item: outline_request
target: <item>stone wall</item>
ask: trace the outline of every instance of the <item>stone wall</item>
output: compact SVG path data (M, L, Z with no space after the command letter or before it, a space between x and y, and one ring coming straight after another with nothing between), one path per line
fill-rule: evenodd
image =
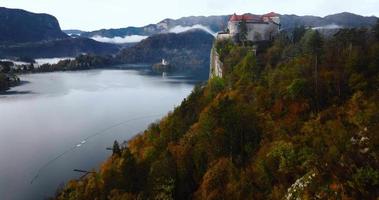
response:
M279 26L277 24L270 22L260 22L262 23L247 22L247 32L248 30L247 40L251 41L255 42L253 41L271 40L274 35L278 34L279 30ZM239 32L239 22L230 22L228 23L228 27L230 34L230 35L233 39Z
M247 40L252 41L254 41L271 40L273 36L277 34L279 30L278 29L277 25L276 25L272 23L248 23L247 26L248 33L247 38Z
M217 52L215 47L212 47L210 59L210 78L215 77L222 77L222 72L223 64L220 60L220 57L218 53Z

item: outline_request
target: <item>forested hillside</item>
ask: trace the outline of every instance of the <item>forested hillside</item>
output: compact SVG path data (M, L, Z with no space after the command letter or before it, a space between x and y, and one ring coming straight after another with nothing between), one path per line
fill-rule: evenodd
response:
M224 65L224 77L210 79L207 84L196 87L188 98L178 107L159 122L151 125L146 131L124 144L115 143L112 156L104 163L99 171L80 180L71 181L57 195L56 199L62 200L67 199L110 199L114 200L135 199L348 199L379 199L379 24L373 29L347 29L341 30L331 38L324 38L317 32L310 30L296 30L295 37L290 39L283 35L278 36L275 41L265 46L261 45L255 57L249 46L236 45L228 41L218 42L216 46Z
M142 63L153 64L161 62L162 59L166 59L173 65L175 69L183 71L190 70L208 71L209 67L209 57L210 51L214 37L205 31L194 29L181 33L175 34L177 33L158 34L150 37L144 40L132 47L124 49L117 55L116 59L120 60L121 63Z
M4 45L21 43L34 42L62 39L69 38L66 34L62 32L59 24L57 19L53 16L46 14L38 14L18 9L12 9L0 7L0 45Z
M9 57L26 57L31 58L56 57L60 57L64 56L69 57L74 57L79 56L83 54L102 55L104 56L118 53L120 49L116 45L98 42L87 38L68 38L64 39L49 41L38 42L19 44L3 46L0 46L0 56Z
M15 86L19 84L20 83L20 79L11 71L11 66L13 63L5 61L0 61L0 93L5 91L9 89L11 86Z

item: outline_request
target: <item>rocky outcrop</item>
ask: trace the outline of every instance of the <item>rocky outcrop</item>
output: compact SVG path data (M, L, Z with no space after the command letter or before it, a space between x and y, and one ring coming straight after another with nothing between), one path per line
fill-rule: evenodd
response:
M119 47L115 45L97 42L87 38L72 38L65 34L61 29L58 20L53 16L46 14L37 14L18 9L11 9L0 7L0 58L15 57L41 58L50 57L74 57L84 53L100 55L115 54L119 51Z
M17 9L11 9L0 7L0 44L10 44L31 42L35 42L51 40L62 39L69 38L66 34L62 32L57 19L53 16L46 14L37 14Z
M219 54L217 52L215 47L212 47L210 57L210 78L215 77L219 77L221 78L223 73L222 72L223 63L221 62Z

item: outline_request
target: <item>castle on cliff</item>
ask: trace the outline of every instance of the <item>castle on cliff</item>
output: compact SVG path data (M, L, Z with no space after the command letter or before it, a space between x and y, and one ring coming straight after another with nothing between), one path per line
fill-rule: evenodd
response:
M242 22L245 22L247 34L246 35L246 40L254 42L259 41L267 41L272 39L279 32L280 28L280 18L278 14L272 12L267 14L261 15L246 14L242 15L237 15L235 14L230 17L226 31L218 33L217 39L225 39L230 38L235 41L237 41L239 37L241 30L241 26Z
M219 32L217 35L216 40L223 40L230 39L235 42L241 42L241 32L244 28L244 41L256 42L267 41L272 40L274 36L278 34L280 30L280 18L278 14L272 12L264 15L255 15L251 14L237 15L235 14L230 17L228 24L227 30L224 32ZM223 64L220 59L220 57L214 46L211 50L210 63L210 77L223 77ZM252 51L256 52L256 46L251 47Z

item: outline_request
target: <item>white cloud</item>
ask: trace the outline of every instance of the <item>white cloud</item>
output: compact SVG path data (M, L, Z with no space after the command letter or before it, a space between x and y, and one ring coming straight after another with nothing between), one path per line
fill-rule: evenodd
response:
M13 62L15 66L16 65L29 65L30 63L19 61L17 61L9 59L0 59L0 61L7 62Z
M99 36L97 35L91 38L93 39L100 42L107 43L120 44L129 43L133 43L140 42L142 40L147 38L148 36L137 35L133 35L122 37L114 37L112 38Z
M191 26L175 26L175 27L170 29L169 32L175 33L179 33L191 30L192 29L200 29L205 31L209 33L214 36L216 36L216 33L209 29L209 28L199 24Z
M311 28L314 30L327 29L337 29L344 28L342 26L335 24L331 24L327 25L318 27Z
M35 60L38 65L49 64L56 64L61 61L64 60L73 60L76 58L68 57L65 57L61 58L41 58L35 59Z

